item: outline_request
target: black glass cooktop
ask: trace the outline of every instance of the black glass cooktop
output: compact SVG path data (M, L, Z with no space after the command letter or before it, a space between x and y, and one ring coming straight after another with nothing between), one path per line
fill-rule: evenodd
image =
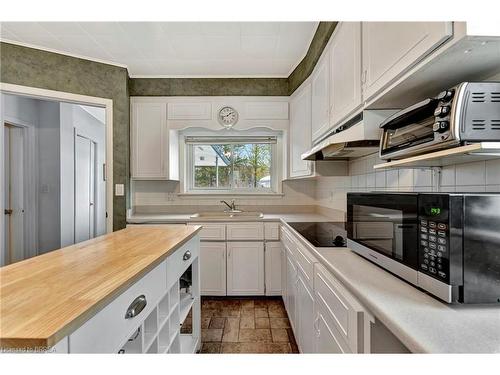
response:
M346 242L347 234L344 222L293 222L288 224L310 242L314 247L346 247Z

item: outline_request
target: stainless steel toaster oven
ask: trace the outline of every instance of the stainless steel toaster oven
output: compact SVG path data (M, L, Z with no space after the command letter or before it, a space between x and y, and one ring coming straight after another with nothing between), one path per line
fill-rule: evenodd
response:
M427 99L392 115L380 125L383 130L380 145L380 158L385 160L398 159L456 146L463 144L479 142L500 142L500 82L465 82L442 92L436 97Z

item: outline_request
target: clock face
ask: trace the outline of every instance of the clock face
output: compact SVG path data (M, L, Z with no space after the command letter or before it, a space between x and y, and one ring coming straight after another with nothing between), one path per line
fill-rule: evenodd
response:
M225 127L229 128L235 125L238 120L238 115L237 111L233 108L229 107L223 107L219 112L218 119L220 124Z

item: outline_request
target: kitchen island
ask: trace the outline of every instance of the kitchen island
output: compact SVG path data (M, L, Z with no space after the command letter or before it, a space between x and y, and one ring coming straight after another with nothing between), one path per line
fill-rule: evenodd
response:
M5 351L110 352L181 352L182 348L194 353L199 345L199 321L200 311L198 267L199 239L198 233L202 227L181 225L132 227L0 268L0 347ZM179 324L191 308L193 317L193 331L191 337L180 337ZM189 295L180 291L179 277L191 267L192 283Z

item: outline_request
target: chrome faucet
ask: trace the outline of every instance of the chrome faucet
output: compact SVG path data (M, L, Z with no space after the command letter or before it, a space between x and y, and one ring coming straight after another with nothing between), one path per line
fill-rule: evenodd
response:
M223 200L221 200L220 203L222 203L226 205L229 209L231 211L237 211L235 204L235 201L233 200L231 200L231 204L227 203L227 201Z

